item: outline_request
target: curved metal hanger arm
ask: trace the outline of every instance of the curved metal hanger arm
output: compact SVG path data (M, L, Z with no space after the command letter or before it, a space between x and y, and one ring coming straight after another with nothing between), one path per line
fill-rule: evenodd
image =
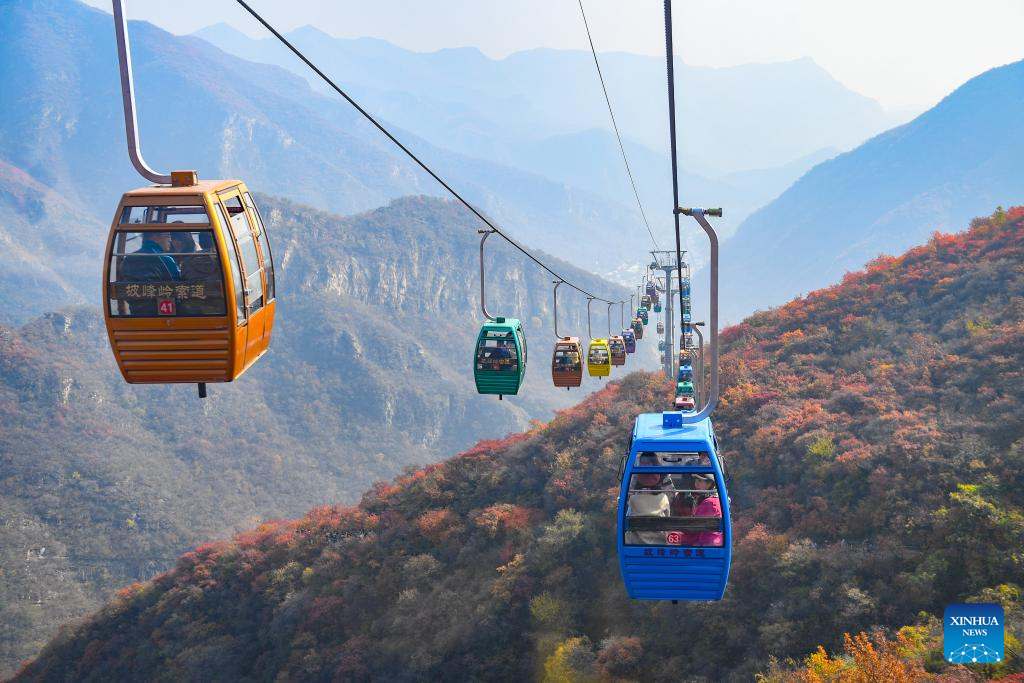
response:
M612 336L611 331L611 307L614 303L607 303L607 310L608 336L609 340Z
M489 236L495 232L494 230L478 230L478 234L482 234L480 245L480 288L481 308L485 318L489 321L495 320L495 317L490 315L486 308L485 287L484 245Z
M131 161L138 173L148 180L160 184L171 184L172 177L153 170L145 161L142 155L140 144L136 111L127 21L124 11L124 0L112 0L113 11L119 66L128 152Z
M594 340L591 329L591 302L594 300L593 297L588 297L588 303L587 307L588 317L588 336L592 342Z
M710 242L710 261L709 265L710 281L710 318L709 322L710 344L710 382L705 405L698 413L691 415L683 414L684 423L697 422L711 415L715 408L719 397L719 350L718 346L719 260L719 243L717 234L705 216L722 216L722 209L677 208L676 213L692 216L707 234Z
M557 339L561 340L562 338L558 332L557 293L558 287L565 282L563 280L553 281L554 286L553 295L554 332Z
M700 371L695 371L694 375L697 405L701 405L701 396L705 393L704 380L704 338L701 329L702 323L694 323L691 327L697 335L698 346L696 347L697 363Z

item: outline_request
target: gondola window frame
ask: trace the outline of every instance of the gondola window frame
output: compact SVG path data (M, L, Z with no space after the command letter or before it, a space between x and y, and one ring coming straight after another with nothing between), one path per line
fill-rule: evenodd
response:
M269 237L261 214L250 193L247 191L242 194L245 205L252 213L258 226L257 243L260 253L266 286L265 291L265 301L267 305L276 299L276 283L272 253Z
M229 228L239 253L249 317L253 316L265 306L263 270L251 220L239 194L235 190L228 193L220 193L218 197L229 219ZM238 202L237 210L232 214L232 206L228 203L233 200ZM250 282L258 275L258 283ZM241 216L236 224L235 216ZM254 263L250 263L250 256L254 259Z
M235 242L233 232L228 224L227 213L219 201L213 204L218 215L218 219L223 227L222 234L227 244L227 257L231 271L234 293L237 322L238 327L246 325L248 320L248 306L242 278L240 260L238 254L238 246Z

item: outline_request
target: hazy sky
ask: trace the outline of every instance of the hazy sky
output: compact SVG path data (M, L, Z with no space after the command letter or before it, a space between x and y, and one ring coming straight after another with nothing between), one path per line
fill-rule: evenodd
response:
M848 87L876 99L889 109L925 109L965 80L989 68L1024 58L1020 30L1024 23L1024 0L689 0L676 0L673 6L677 53L689 64L720 66L752 62L772 62L810 56ZM534 47L586 49L577 0L364 0L358 3L335 0L247 0L281 30L290 30L309 23L337 37L378 37L413 50L428 51L446 47L476 46L494 58ZM664 53L663 8L661 0L583 0L599 51L622 51L659 55ZM186 34L213 23L226 22L251 35L264 37L265 31L232 0L127 0L129 18L146 19L176 34ZM106 0L85 0L90 4L110 11Z

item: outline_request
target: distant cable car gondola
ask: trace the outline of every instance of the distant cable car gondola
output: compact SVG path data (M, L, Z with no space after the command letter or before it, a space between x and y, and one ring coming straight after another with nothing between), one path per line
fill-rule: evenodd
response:
M681 412L658 413L637 416L629 450L620 467L621 488L618 500L617 543L621 573L629 596L634 599L663 600L718 600L723 597L730 571L732 538L727 489L724 471L709 417L691 424L683 424Z
M480 246L480 267L481 309L487 321L480 329L474 355L474 377L477 390L480 394L497 394L500 400L506 395L516 395L524 379L527 362L527 348L525 336L521 323L518 319L491 316L486 309L485 296L484 245L487 239L495 231L483 231Z
M612 366L622 366L626 364L626 356L627 352L623 336L611 336L608 340L611 362Z
M591 340L589 345L588 354L588 372L590 376L601 377L606 377L610 375L611 369L611 355L608 340L600 338Z
M552 377L554 386L568 388L581 386L583 375L583 351L578 337L563 337L556 342L552 361Z
M658 335L664 334L665 329L664 324L663 322L659 321L658 320L656 328L656 331Z
M652 297L646 294L641 297L640 306L648 310L652 308Z
M658 345L658 351L660 352L664 352L666 347L665 346L665 341L663 340L659 340Z
M590 305L592 298L588 300L588 336L590 336L590 342L588 347L587 364L589 375L595 377L606 377L610 375L611 371L611 356L607 338L593 338L591 330L590 319Z
M642 340L644 331L643 326L643 321L638 317L633 319L632 323L632 327L636 340Z
M622 336L627 354L635 353L636 349L636 337L634 331L630 328L622 331Z
M626 363L626 350L624 340L621 336L616 336L611 334L611 307L615 304L608 302L608 342L611 364L613 367L618 366L624 366Z
M649 316L648 309L644 307L640 307L637 311L637 317L641 320L642 324L646 326L649 322Z
M653 309L655 313L661 313L662 311L662 306L660 302L661 301L655 301L654 304L654 309Z
M581 386L583 377L583 351L578 337L563 337L558 334L557 295L557 290L562 281L554 282L554 330L557 340L554 348L552 360L552 378L554 386L569 388Z
M124 379L130 383L197 383L200 397L206 396L206 382L232 382L268 350L276 307L273 263L265 225L245 184L238 180L199 181L195 171L177 171L167 175L157 173L143 160L137 126L128 34L122 0L114 0L113 7L125 124L129 156L138 173L156 185L124 193L116 211L106 245L104 268L104 317L111 348Z
M690 412L695 411L695 402L694 397L684 396L676 396L673 403L674 410L684 412Z

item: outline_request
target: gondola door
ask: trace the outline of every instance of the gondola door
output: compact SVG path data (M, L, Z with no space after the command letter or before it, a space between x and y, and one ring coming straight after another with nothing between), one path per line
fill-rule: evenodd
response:
M224 209L227 214L229 230L233 237L241 263L243 288L247 319L247 337L244 364L247 368L267 349L264 343L265 321L265 293L264 272L256 242L253 222L243 204L241 195L236 187L218 195Z

